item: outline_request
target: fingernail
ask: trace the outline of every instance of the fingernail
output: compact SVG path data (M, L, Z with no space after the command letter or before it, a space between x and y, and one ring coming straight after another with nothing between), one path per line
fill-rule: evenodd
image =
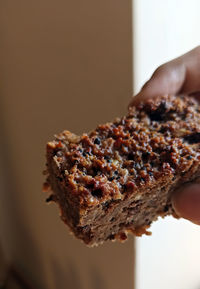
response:
M172 204L174 209L178 216L187 219L196 224L200 225L200 184L193 184L189 186L187 186L183 189L177 192L175 192L172 198Z

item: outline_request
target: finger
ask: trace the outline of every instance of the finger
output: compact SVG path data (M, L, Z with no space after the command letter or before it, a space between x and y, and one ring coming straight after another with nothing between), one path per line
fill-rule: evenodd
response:
M186 74L186 67L183 62L179 59L176 59L163 65L158 68L153 74L149 81L144 85L142 89L132 100L130 104L130 106L148 98L169 94L176 94L181 90L185 80Z
M145 84L140 92L134 97L133 97L129 106L135 105L136 103L146 99L151 98L157 96L169 94L188 93L192 93L196 91L200 90L200 46L191 51L159 67L154 73L149 81Z
M178 90L179 92L185 80L185 76L186 72L185 66L177 60L168 63L158 68L154 73L149 81L144 85L142 89L132 100L130 105L132 105L145 99L168 94L177 94Z
M182 56L182 61L185 61L186 69L186 75L185 80L183 84L182 88L180 92L190 94L200 90L200 46L196 47L196 48Z
M179 216L189 220L196 224L200 225L200 185L198 184L194 184L190 186L188 186L184 189L180 191L175 193L173 196L172 203L175 211Z

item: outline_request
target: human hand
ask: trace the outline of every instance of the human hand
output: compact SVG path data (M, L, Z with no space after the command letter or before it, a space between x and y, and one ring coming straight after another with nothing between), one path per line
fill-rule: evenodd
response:
M171 61L160 66L153 74L149 81L147 81L138 94L134 97L132 99L129 105L130 106L134 105L148 98L152 98L160 95L175 94L173 95L184 93L195 96L200 98L200 45L194 49L183 55ZM174 208L176 212L179 216L187 219L195 223L200 225L200 184L196 184L198 183L186 186L181 190L175 193L172 198L172 203Z

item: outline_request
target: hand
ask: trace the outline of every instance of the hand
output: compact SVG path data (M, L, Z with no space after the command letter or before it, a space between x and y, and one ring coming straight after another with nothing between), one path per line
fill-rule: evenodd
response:
M139 102L148 98L152 98L160 95L185 93L190 95L194 95L200 98L200 45L194 49L183 55L171 61L160 66L153 74L149 81L147 81L138 94L134 97L133 97L129 106L135 105ZM195 223L200 225L200 184L192 184L192 185L184 187L184 189L175 193L173 196L172 201L173 206L176 212L179 216L187 219Z

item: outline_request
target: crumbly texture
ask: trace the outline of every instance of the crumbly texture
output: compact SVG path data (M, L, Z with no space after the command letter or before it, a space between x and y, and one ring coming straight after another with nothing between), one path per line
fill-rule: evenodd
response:
M200 174L200 108L195 99L187 96L163 96L140 104L136 107L132 107L126 116L109 123L99 126L92 132L78 136L68 131L63 132L55 137L55 139L47 144L47 178L44 188L45 192L51 189L52 193L47 200L56 202L60 206L62 220L68 225L75 236L91 246L99 244L107 240L126 240L128 231L138 236L144 233L150 234L146 229L160 216L173 215L177 217L172 207L170 195L184 184L195 180Z

